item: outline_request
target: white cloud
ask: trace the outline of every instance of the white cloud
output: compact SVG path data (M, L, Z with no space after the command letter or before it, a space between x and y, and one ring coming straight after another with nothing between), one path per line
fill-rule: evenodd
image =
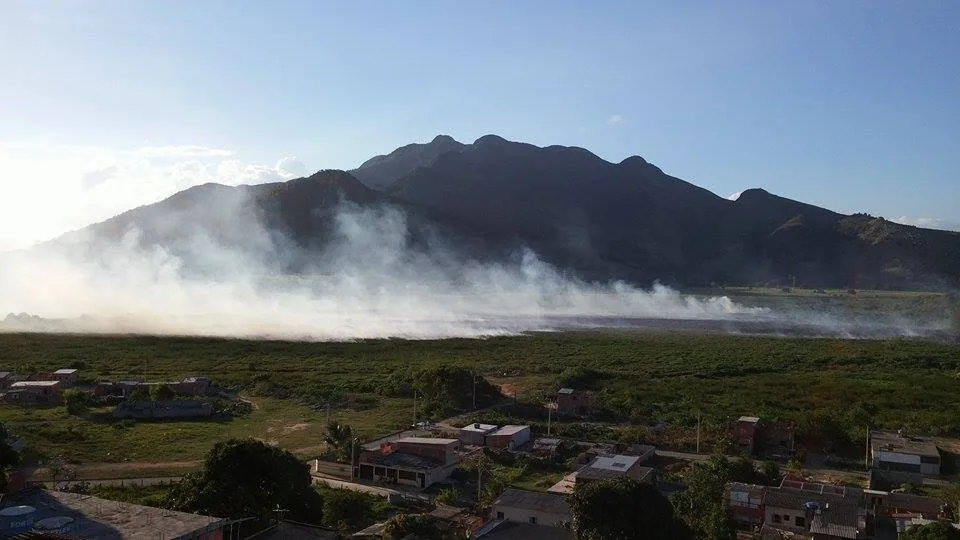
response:
M615 114L608 117L607 122L608 125L617 125L622 124L626 122L626 120L624 116L617 114Z
M82 147L16 142L0 143L0 251L21 248L111 217L129 209L161 200L177 192L199 184L213 182L228 185L251 184L279 181L303 175L307 168L293 157L285 157L273 165L243 161L230 150L191 145L148 146L132 149L115 149L99 147Z
M731 201L737 201L742 194L743 192L742 190L728 195L726 198Z
M918 218L911 218L907 216L902 216L890 220L897 223L924 228L956 231L960 231L960 223L942 220L941 219L924 217Z

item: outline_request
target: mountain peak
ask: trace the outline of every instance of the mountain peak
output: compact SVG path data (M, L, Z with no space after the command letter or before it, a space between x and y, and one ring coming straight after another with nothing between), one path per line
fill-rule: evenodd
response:
M499 136L493 134L489 134L481 137L477 139L473 144L476 145L501 145L509 142L507 140Z
M429 144L435 145L444 144L448 145L452 143L453 144L461 144L452 137L448 135L442 134L438 134Z

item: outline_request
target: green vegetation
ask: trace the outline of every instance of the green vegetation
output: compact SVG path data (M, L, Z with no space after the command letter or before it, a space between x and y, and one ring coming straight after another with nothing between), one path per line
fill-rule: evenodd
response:
M255 517L261 526L267 524L277 508L287 511L292 520L310 523L318 521L322 515L322 498L311 486L311 480L307 466L291 453L252 439L218 443L209 453L201 471L189 474L169 493L164 505L170 508L220 517Z
M730 460L720 455L715 455L708 461L694 463L684 476L683 480L688 489L671 497L677 513L694 533L695 538L714 540L730 540L736 537L733 523L730 518L728 506L724 502L725 485L730 481L756 484L777 485L780 479L779 470L766 464L758 471L750 460L739 458Z
M930 434L960 434L960 345L903 340L786 339L660 332L614 332L606 333L549 333L512 337L426 341L376 340L341 343L317 343L169 337L0 334L0 370L16 371L20 365L44 372L77 362L85 363L84 377L105 380L139 377L149 380L171 380L192 375L209 377L221 385L236 387L253 402L251 414L226 420L116 423L108 417L109 409L93 408L83 417L69 416L63 408L0 407L0 420L45 456L61 455L73 462L196 461L218 441L252 435L306 455L319 456L325 431L325 402L331 401L331 421L352 426L354 435L369 438L409 425L413 417L413 392L406 393L403 374L435 374L459 365L453 391L436 391L433 415L472 405L473 370L495 383L513 385L518 402L536 405L553 396L561 379L571 378L595 387L605 410L601 418L619 423L613 427L554 420L553 433L688 448L693 445L697 413L702 412L704 434L720 432L730 420L744 413L796 421L803 440L838 436L859 453L859 439L868 424ZM546 432L546 410L527 406L536 428ZM486 400L482 382L478 384L478 404Z
M89 404L88 396L86 394L75 388L71 388L63 391L63 399L66 410L70 415L79 416L83 414L87 411Z
M465 533L448 524L441 523L425 514L398 514L386 522L382 538L386 540L399 540L405 538L414 538L424 540L443 540L465 538Z
M20 457L18 453L11 448L7 441L9 435L6 428L3 423L0 423L0 493L6 493L8 485L8 481L6 475L8 469L15 466L19 463Z
M669 501L650 484L642 483L628 477L622 477L617 479L587 482L578 482L569 500L572 517L572 528L578 540L596 540L636 538L639 533L644 538L670 540L693 539L691 532L681 520L676 517Z
M937 521L926 525L917 525L910 528L905 531L898 536L901 540L960 540L960 532L949 523L941 521Z
M110 500L119 501L135 504L163 508L166 500L174 486L173 484L161 484L142 486L138 485L112 486L92 486L84 487L83 483L71 490L83 492L94 496Z
M323 524L344 533L360 530L374 523L388 519L396 511L383 497L351 490L322 487L317 489L322 499Z

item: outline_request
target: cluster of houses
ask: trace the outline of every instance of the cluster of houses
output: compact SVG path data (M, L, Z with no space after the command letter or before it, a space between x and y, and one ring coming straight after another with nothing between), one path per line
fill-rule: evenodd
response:
M0 372L0 401L10 404L35 405L46 405L57 404L62 401L62 390L74 386L78 380L78 369L65 368L49 373L42 373L31 375L23 375L7 372Z
M153 388L166 387L172 396L183 398L194 398L216 395L218 390L210 379L202 377L186 377L179 381L159 382L126 381L104 382L82 385L79 379L79 370L71 368L63 368L50 373L41 373L30 375L21 375L8 372L0 372L0 402L25 406L51 406L63 403L63 391L68 388L75 388L95 399L105 403L115 403L114 417L120 419L165 419L210 417L214 411L213 402L194 399L169 399L152 401L146 400L128 401L139 390L149 394Z
M857 539L877 537L883 522L901 532L914 525L947 518L946 508L939 499L909 494L808 482L787 476L778 487L733 483L727 485L727 501L735 521L747 528L757 531L761 538L793 538L797 540Z

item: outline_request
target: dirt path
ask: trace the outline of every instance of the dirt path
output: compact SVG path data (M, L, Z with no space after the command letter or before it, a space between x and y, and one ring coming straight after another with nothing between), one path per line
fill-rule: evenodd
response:
M69 466L76 474L76 479L131 478L180 476L184 473L198 469L202 463L199 459L189 461L149 462L101 463L92 463L78 464ZM42 467L35 470L32 475L32 479L50 479L49 471Z

